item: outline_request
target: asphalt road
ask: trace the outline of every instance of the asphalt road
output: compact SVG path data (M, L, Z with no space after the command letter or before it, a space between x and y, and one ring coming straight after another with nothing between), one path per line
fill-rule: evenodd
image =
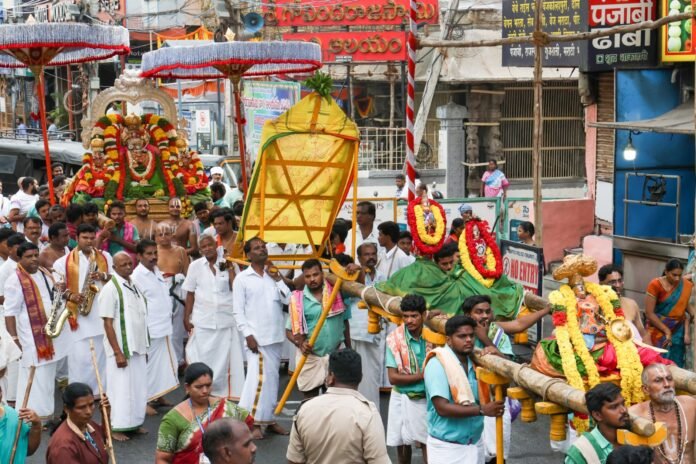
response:
M563 462L563 456L551 451L548 438L549 426L548 416L540 416L537 422L528 424L522 423L519 419L513 423L512 431L511 454L508 460L508 464L544 464L559 463ZM148 417L144 427L150 432L146 435L134 437L128 442L115 444L117 462L131 464L150 464L154 462L154 456L158 426L165 409L161 409L158 416ZM256 458L256 462L260 464L277 464L286 463L285 457L288 441L287 437L272 435L262 441L257 442L258 449ZM289 429L293 413L299 397L296 393L289 403L284 414L280 417L280 424ZM45 450L49 439L48 432L44 432L40 449L26 462L34 464L44 463ZM386 427L389 395L382 393L380 408ZM184 399L182 389L168 394L167 399L174 404ZM419 450L415 450L413 463L421 463ZM285 387L288 377L285 372L281 378L281 388ZM390 448L390 455L396 464L395 450ZM58 397L56 401L57 409L61 407Z

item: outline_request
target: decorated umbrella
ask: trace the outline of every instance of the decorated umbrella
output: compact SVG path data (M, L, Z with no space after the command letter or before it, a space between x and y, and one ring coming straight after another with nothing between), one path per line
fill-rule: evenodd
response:
M118 26L105 26L76 23L43 23L33 24L3 25L0 29L0 67L11 68L28 67L37 79L37 93L42 134L51 204L55 202L50 154L47 133L44 82L44 67L49 66L59 66L101 60L130 52L128 29Z
M240 159L242 167L242 190L247 191L247 174L244 130L245 120L242 115L240 83L242 77L267 76L279 74L304 73L312 72L321 67L321 50L318 44L303 42L272 42L216 42L198 46L165 48L143 54L142 62L142 77L159 78L202 79L229 78L233 88L235 108L235 119L238 137Z

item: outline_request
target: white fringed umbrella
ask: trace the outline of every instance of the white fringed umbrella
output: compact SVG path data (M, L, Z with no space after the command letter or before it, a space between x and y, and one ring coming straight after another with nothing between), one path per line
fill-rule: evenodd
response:
M51 203L55 202L50 154L47 135L44 81L43 69L47 66L57 66L103 60L118 55L130 53L128 29L118 26L105 26L76 23L42 23L31 24L3 25L0 29L0 67L11 68L29 67L37 79L37 91L39 103L39 110Z
M278 74L309 73L321 67L321 49L318 44L303 42L272 42L218 42L197 46L164 48L143 54L141 73L143 77L158 78L201 79L228 78L232 84L235 103L235 119L238 134L240 158L242 169L242 191L247 189L247 177L244 130L245 121L242 115L240 88L240 81L242 77L266 76Z

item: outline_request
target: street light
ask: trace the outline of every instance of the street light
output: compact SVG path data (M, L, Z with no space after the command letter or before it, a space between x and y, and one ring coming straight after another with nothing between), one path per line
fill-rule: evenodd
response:
M632 136L630 132L627 144L623 150L623 154L624 160L629 161L633 161L635 160L637 155L637 151L635 147L633 146L632 141Z

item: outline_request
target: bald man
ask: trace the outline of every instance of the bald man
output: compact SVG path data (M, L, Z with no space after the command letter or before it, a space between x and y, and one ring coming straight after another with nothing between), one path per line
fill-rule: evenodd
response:
M224 418L213 422L206 430L203 440L203 449L206 456L209 460L211 464L252 464L255 458L256 446L253 441L251 432L246 424L237 420L230 418Z
M117 252L113 259L114 274L99 294L99 311L104 323L105 342L104 346L107 357L106 370L108 380L107 392L111 405L111 425L113 432L112 436L115 440L124 441L129 439L126 433L148 433L141 427L145 419L148 395L146 358L149 342L146 318L147 312L146 300L142 291L131 278L133 270L133 262L127 251Z
M696 437L696 400L691 396L677 396L673 377L669 366L655 363L645 367L642 374L643 392L649 400L632 406L628 411L635 415L643 417L655 422L659 421L666 424L668 431L668 435L665 441L656 448L653 464L694 463L694 441Z

